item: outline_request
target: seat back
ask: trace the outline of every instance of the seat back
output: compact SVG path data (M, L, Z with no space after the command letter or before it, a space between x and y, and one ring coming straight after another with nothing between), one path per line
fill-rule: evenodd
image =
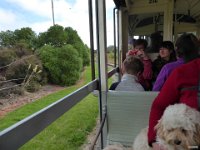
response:
M157 96L158 92L135 92L113 91L108 91L107 104L107 115L108 119L107 120L108 125L107 144L109 145L115 143L120 143L124 145L125 146L132 146L133 142L134 139L141 129L146 127L148 125L148 121L150 109L152 103L156 96Z

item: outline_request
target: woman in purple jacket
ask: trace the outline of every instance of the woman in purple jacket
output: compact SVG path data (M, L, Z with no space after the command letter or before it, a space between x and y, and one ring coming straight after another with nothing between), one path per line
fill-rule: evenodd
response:
M169 63L173 62L177 60L176 57L176 53L174 49L174 44L170 41L163 41L161 44L161 46L159 50L159 56L153 61L152 65L153 75L152 80L154 83L163 66Z
M153 86L153 91L160 91L168 77L173 70L179 66L192 60L198 57L199 49L195 46L199 47L199 45L197 37L192 34L183 34L177 41L175 45L176 47L177 58L178 57L177 61L169 63L165 65L164 65L156 79L156 80Z

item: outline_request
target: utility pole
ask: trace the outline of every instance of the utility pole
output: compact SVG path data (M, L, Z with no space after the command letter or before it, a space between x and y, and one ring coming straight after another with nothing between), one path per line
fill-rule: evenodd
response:
M54 7L53 0L51 0L52 9L52 13L53 25L55 25L54 14Z

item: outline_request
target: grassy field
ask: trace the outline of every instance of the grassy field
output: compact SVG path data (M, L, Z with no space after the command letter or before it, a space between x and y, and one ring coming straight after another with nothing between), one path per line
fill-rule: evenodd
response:
M91 94L88 96L69 111L63 115L39 134L19 149L24 150L76 150L80 149L80 147L85 141L87 136L91 131L96 124L96 120L98 113L98 98ZM17 110L10 113L6 116L0 120L0 130L1 130L17 122L39 110L45 107L77 89L83 85L91 80L90 77L91 75L89 66L85 71L83 75L83 80L82 84L69 87L61 91L51 94L32 103L24 106Z

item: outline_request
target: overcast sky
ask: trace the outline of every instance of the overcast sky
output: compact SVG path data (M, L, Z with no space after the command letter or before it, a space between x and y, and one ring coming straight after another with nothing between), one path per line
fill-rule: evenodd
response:
M38 34L38 33L46 31L53 24L52 17L51 0L0 0L0 31L4 31L9 30L14 31L15 29L19 29L23 27L29 27ZM89 39L89 29L88 6L88 0L54 0L54 9L55 23L60 25L64 27L71 27L77 31L84 43L90 46ZM114 6L113 0L106 0L107 12L107 45L113 45L113 23L112 14Z

